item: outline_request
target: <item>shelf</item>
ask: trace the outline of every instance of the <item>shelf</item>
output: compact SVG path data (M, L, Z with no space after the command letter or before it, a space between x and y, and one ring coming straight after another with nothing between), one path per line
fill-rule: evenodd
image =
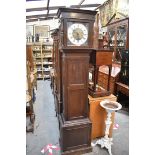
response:
M37 78L37 80L43 80L43 78Z
M33 45L35 43L31 42L26 42L26 45Z
M36 70L40 72L41 71L48 71L49 73L50 69L44 69L43 67L43 70L39 69L41 70Z
M42 49L43 52L51 52L53 50L51 49Z
M37 79L43 79L43 77L37 77Z
M125 48L125 46L116 46L116 48Z
M43 42L42 45L45 46L52 46L51 42Z
M33 42L33 45L36 46L41 46L41 41L39 42Z
M44 78L50 78L50 76L44 76Z
M52 54L51 56L45 56L42 58L52 58Z
M33 53L34 51L37 52L41 52L41 50L37 50L33 49Z
M47 58L52 58L52 56L47 56L45 57L35 57L33 58L39 59L44 58L42 59Z
M37 79L39 79L43 80L45 77L45 79L49 79L50 77L50 71L49 67L51 67L53 63L52 61L51 63L53 49L52 46L52 45L53 44L49 43L44 42L46 43L37 42L39 43L34 43L32 46L33 56L33 60L35 63L38 69L37 72L37 77L38 75Z
M42 70L45 72L50 72L50 70Z
M53 62L43 62L43 65L48 65L53 64Z
M50 79L50 77L44 77L44 79Z
M33 57L37 59L41 59L41 57Z
M36 65L43 65L40 63L36 63Z

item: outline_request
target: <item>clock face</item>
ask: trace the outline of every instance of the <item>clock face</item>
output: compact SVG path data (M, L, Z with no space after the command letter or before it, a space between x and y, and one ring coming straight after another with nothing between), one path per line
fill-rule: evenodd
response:
M68 27L67 36L69 40L72 44L77 46L84 45L85 45L88 39L88 27L86 25L79 23L75 23L73 24L72 24Z

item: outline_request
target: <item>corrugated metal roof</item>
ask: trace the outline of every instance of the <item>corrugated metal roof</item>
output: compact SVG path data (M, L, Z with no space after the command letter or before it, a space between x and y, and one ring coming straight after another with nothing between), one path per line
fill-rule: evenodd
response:
M63 7L79 8L89 10L95 10L95 9L106 1L108 0L54 0L56 1L50 0L26 0L26 22L28 22L32 20L33 18L33 21L40 19L47 20L53 18L51 17L55 17L57 12L58 8Z

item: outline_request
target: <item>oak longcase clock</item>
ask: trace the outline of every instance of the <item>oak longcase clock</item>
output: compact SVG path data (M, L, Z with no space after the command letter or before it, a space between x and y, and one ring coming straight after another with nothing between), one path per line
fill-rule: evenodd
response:
M62 155L81 154L92 151L91 144L91 122L88 117L89 110L88 103L88 77L89 63L90 53L92 52L93 44L93 27L95 16L97 12L95 11L65 8L59 8L57 15L61 22L59 30L59 51L61 54L60 59L60 79L62 86L61 85L62 103L62 113L59 114L60 138L60 143L62 151L61 153Z

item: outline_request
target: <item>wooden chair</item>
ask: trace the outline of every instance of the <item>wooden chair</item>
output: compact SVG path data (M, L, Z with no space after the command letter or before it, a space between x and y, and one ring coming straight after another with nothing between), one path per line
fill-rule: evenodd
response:
M34 130L34 124L35 116L33 106L33 82L31 80L31 75L29 63L27 60L27 66L26 64L27 70L27 83L26 98L26 117L30 116L28 117L30 117L30 121L32 125L32 128L30 129L29 130L26 126L26 131L29 132L33 132Z

